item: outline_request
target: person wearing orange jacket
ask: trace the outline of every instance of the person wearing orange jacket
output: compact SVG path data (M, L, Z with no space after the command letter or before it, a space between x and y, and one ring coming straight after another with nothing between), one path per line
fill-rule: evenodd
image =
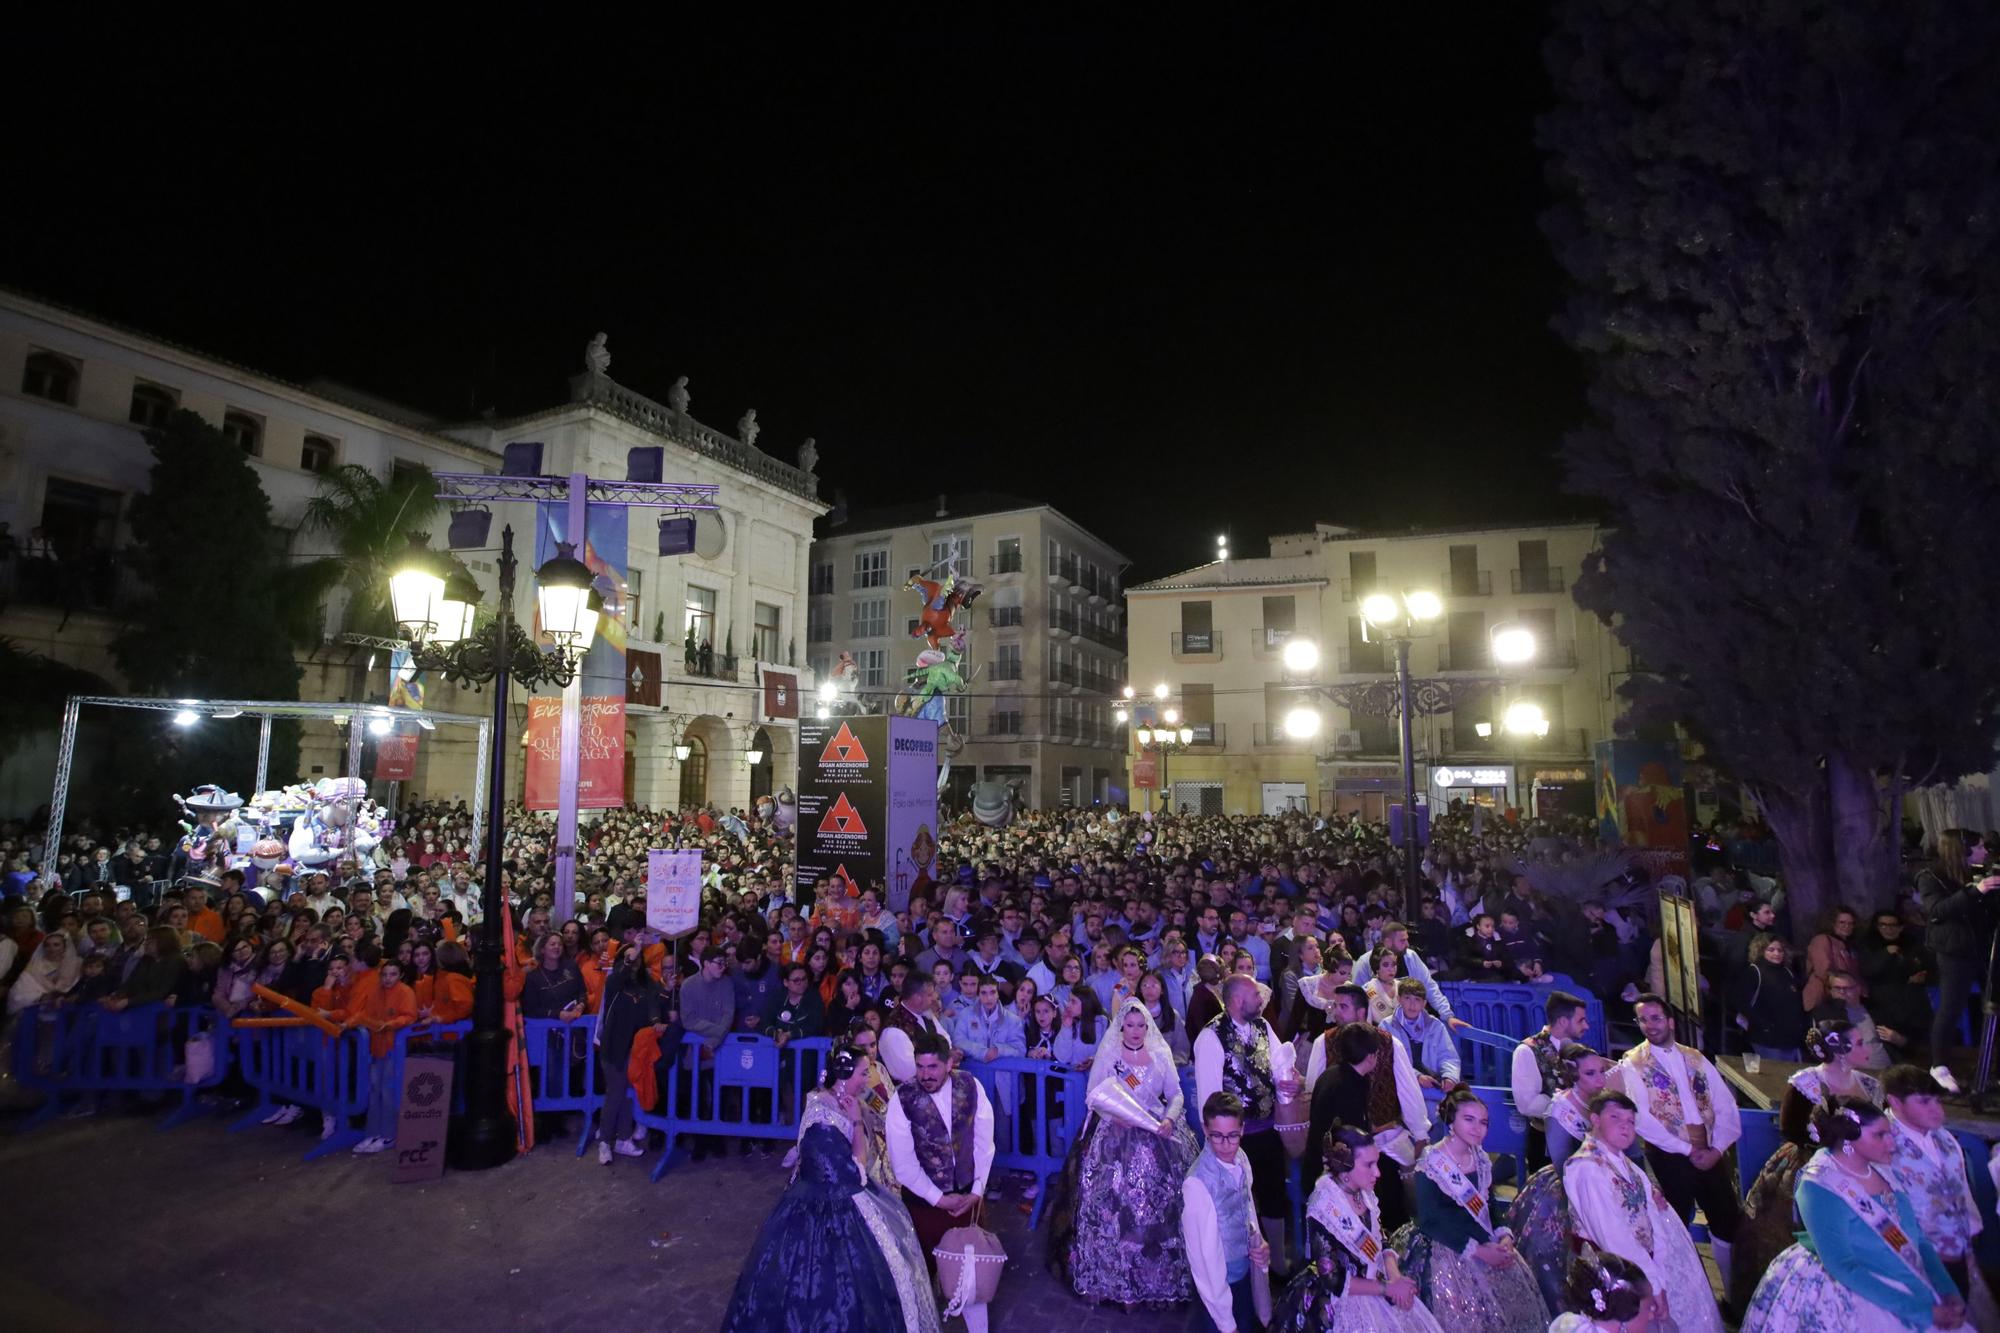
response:
M469 1019L472 1013L474 988L472 970L468 954L462 943L441 943L436 950L437 971L421 980L416 992L420 1013L427 1013L427 1021L437 1024L451 1024Z
M415 993L401 982L401 965L393 958L383 958L375 970L375 984L356 992L347 1020L349 1025L371 1031L370 1048L373 1058L367 1126L369 1134L352 1150L359 1155L384 1151L391 1142L400 1090L396 1086L394 1052L396 1031L414 1024L419 1013Z

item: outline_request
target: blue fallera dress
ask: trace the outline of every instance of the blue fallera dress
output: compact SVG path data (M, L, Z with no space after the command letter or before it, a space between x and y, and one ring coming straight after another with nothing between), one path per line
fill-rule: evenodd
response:
M740 1274L722 1326L723 1333L937 1333L940 1320L913 1226L900 1200L864 1180L850 1142L829 1124L809 1127L801 1138L797 1173L760 1232Z

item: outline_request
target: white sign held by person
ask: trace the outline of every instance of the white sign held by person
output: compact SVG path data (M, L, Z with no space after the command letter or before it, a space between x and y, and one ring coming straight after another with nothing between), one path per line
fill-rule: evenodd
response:
M667 937L676 937L692 931L698 923L701 891L702 853L697 849L650 849L647 879L647 926Z

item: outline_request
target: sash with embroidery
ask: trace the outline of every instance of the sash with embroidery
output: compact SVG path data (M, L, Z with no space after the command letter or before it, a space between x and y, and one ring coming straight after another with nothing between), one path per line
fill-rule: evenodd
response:
M1644 1086L1650 1111L1654 1119L1678 1137L1687 1138L1684 1105L1673 1077L1656 1058L1651 1043L1643 1043L1629 1051L1626 1060L1637 1071ZM1712 1143L1714 1136L1715 1114L1710 1095L1706 1062L1689 1046L1675 1044L1686 1069L1702 1123Z
M1787 1081L1789 1085L1814 1104L1825 1101L1830 1091L1823 1072L1819 1066L1809 1066L1796 1071ZM1883 1096L1878 1082L1861 1071L1852 1071L1854 1080L1854 1092L1847 1095L1858 1095L1878 1106L1882 1105Z
M1649 1186L1645 1175L1621 1154L1611 1151L1593 1135L1586 1138L1577 1151L1568 1158L1564 1166L1565 1175L1580 1162L1590 1162L1602 1169L1610 1178L1615 1200L1626 1215L1634 1238L1650 1256L1654 1253L1654 1237Z
M1448 1153L1440 1149L1425 1152L1418 1164L1418 1169L1468 1213L1479 1227L1490 1236L1495 1234L1491 1221L1489 1204L1492 1169L1490 1160L1483 1152L1479 1153L1475 1177L1468 1178Z
M1857 1215L1913 1272L1921 1284L1921 1289L1934 1295L1918 1244L1903 1229L1893 1204L1894 1192L1882 1196L1870 1195L1863 1183L1839 1167L1825 1149L1818 1150L1799 1173L1799 1184L1812 1183L1841 1198Z
M1315 1188L1306 1215L1316 1221L1365 1267L1362 1276L1376 1279L1385 1247L1381 1239L1377 1200L1371 1191L1363 1193L1363 1203L1368 1217L1364 1219L1356 1214L1345 1189L1330 1174L1322 1176Z
M1565 1090L1552 1098L1550 1114L1566 1133L1581 1143L1589 1136L1589 1126L1587 1111L1576 1102L1573 1090Z

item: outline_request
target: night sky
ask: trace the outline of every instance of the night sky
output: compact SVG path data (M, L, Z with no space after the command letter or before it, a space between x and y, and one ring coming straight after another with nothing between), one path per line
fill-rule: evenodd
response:
M11 71L10 122L47 131L16 142L0 280L298 380L322 375L450 417L558 402L592 332L609 332L613 378L661 398L676 374L690 374L694 415L726 430L754 404L767 450L789 459L803 435L818 437L824 493L840 488L855 506L986 488L1044 495L1132 556L1140 578L1204 560L1225 525L1239 554L1260 554L1262 535L1324 520L1367 527L1545 518L1581 511L1559 492L1551 451L1584 412L1579 367L1548 330L1559 279L1535 224L1546 198L1531 122L1548 97L1536 7L1501 4L1441 21L1436 10L1236 27L1039 26L958 19L950 27L702 25L677 15L636 33L585 7L509 35L377 29L364 45L256 46L243 33L71 33L68 55Z

